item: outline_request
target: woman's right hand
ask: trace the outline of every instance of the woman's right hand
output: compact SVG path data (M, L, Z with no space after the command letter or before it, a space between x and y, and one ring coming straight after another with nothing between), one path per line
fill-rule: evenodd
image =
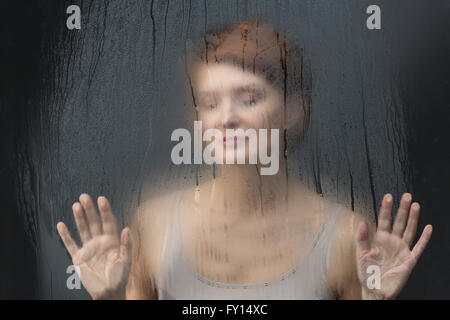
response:
M72 208L76 224L82 244L80 249L73 239L65 224L62 222L57 223L57 230L71 256L73 263L82 283L93 299L125 299L125 293L131 266L131 244L130 231L128 227L123 229L119 238L115 219L108 201L105 197L99 197L97 201L100 212L100 218L90 196L86 194L82 194L79 199L80 203L77 202L73 204Z

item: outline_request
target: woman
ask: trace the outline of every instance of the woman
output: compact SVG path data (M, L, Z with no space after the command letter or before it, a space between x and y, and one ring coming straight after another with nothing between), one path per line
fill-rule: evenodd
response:
M431 237L432 227L426 226L417 244L410 250L416 232L420 208L418 203L412 203L411 194L403 194L394 224L391 230L392 195L386 194L382 201L377 228L363 216L327 200L306 188L289 164L307 128L309 115L308 84L301 52L268 25L247 22L233 25L224 32L209 34L190 52L187 68L197 120L202 121L202 130L217 129L224 135L223 141L213 140L214 145L224 144L224 154L214 153L216 164L222 155L223 164L214 166L214 178L179 192L143 202L134 218L132 229L124 228L119 236L108 199L98 197L99 216L90 197L83 193L73 207L74 216L83 246L79 249L63 222L58 223L57 228L86 289L94 299L354 299L391 299L397 296ZM227 129L267 129L268 150L251 149L251 137L243 137L244 145L237 144L238 139L227 136ZM254 153L262 151L278 155L279 169L274 175L261 175L262 163L248 164ZM236 158L243 154L247 164L227 164L227 160ZM272 132L281 132L277 141L270 140Z

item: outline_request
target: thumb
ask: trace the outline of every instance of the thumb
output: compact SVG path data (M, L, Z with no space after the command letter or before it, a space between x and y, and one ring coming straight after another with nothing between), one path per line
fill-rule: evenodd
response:
M132 250L132 242L130 234L130 229L127 227L122 230L121 234L120 253L120 259L124 262L128 264L129 264L131 260Z
M359 225L356 238L356 253L358 260L361 256L361 255L370 249L369 243L369 239L368 228L366 221L362 221Z

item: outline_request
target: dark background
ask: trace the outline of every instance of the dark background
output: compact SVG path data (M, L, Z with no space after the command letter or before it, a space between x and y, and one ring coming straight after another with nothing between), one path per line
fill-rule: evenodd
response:
M56 236L55 225L58 219L70 217L70 206L80 192L112 195L114 208L129 207L141 185L138 178L144 169L142 164L152 158L152 151L158 140L154 132L159 132L167 123L157 121L148 129L147 119L161 119L161 114L174 114L153 106L148 112L148 101L166 102L164 83L170 83L172 73L163 68L177 60L184 46L177 37L182 29L184 40L215 25L257 16L283 29L300 28L307 31L296 39L305 44L315 65L313 76L316 80L313 107L319 105L316 132L333 119L332 108L341 115L351 113L352 119L338 122L333 126L356 138L349 139L344 157L350 165L336 168L333 163L348 163L328 160L327 155L341 154L322 151L322 157L312 159L322 168L320 174L331 176L328 182L318 180L313 183L355 208L377 208L381 193L390 192L397 196L409 190L422 207L421 227L430 222L435 227L432 239L399 299L448 299L450 282L450 219L447 202L449 188L450 92L450 1L327 1L177 1L3 1L0 6L0 129L1 135L0 192L0 298L86 298L86 292L67 293L65 268L69 260ZM382 30L369 33L365 26L365 7L377 3L382 9ZM82 10L82 32L67 32L65 8L71 4L79 4ZM329 137L317 134L314 141L327 145L335 144ZM128 99L133 112L122 114L119 108ZM82 120L103 117L104 122L90 124ZM108 101L104 101L112 92L118 93ZM385 125L387 134L377 135ZM385 158L393 158L391 166ZM112 90L103 93L103 86ZM128 158L123 154L137 154ZM108 78L120 79L113 83ZM67 155L69 149L76 152Z

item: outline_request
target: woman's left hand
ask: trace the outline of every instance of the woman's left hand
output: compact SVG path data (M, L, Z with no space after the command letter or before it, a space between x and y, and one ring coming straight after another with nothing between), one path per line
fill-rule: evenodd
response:
M404 193L401 200L394 224L391 231L391 216L393 201L392 195L386 194L383 199L379 215L377 230L371 242L369 236L368 226L366 222L361 222L357 233L356 254L358 275L362 288L362 299L394 299L404 286L411 272L424 250L432 234L432 225L426 225L419 240L411 250L410 248L415 237L418 224L420 205L416 202L411 204L412 196L408 193Z

